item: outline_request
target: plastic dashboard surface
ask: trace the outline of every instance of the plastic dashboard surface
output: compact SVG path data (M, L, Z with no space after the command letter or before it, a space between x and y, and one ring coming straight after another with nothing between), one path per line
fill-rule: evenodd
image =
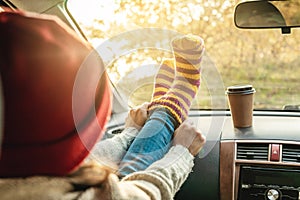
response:
M260 115L258 116L254 116L253 122L253 126L250 128L244 128L240 129L234 128L232 126L231 120L227 120L222 131L222 140L233 140L231 139L239 140L243 139L252 140L279 140L296 141L300 141L300 116L294 115L268 115L264 116Z
M248 143L254 143L261 142L269 144L274 143L296 143L300 142L300 113L291 112L271 112L255 111L253 118L253 126L249 128L238 129L233 127L230 112L226 111L217 112L201 111L191 111L189 117L206 136L207 142L199 156L195 158L195 165L192 172L180 190L174 198L178 200L183 200L187 199L191 200L206 199L236 199L236 186L238 179L235 174L236 154L236 143L240 141L244 141ZM122 127L122 122L121 125L114 125L108 128L108 135ZM278 164L273 162L268 164L276 165ZM116 119L113 124L118 124L117 121ZM286 163L280 163L282 167Z

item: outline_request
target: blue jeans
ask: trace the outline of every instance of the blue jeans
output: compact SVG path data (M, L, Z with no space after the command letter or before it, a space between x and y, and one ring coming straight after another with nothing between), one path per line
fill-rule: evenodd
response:
M154 162L162 158L170 148L172 138L175 128L176 121L172 116L167 110L162 108L163 109L157 109L153 111L143 127L135 139L130 146L127 152L123 158L120 164L119 169L119 173L121 177L125 176L133 172L140 171L145 169Z

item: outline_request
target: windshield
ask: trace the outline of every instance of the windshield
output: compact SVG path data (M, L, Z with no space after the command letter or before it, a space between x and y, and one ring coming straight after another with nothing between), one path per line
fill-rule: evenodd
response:
M280 29L264 30L251 30L239 29L234 26L233 15L236 1L230 0L197 0L191 1L163 0L144 1L98 0L68 0L67 8L80 27L85 36L99 51L105 62L110 77L117 91L125 100L129 107L135 106L151 99L153 80L158 66L163 58L172 56L169 45L169 39L174 35L191 33L199 35L204 39L206 47L206 55L202 64L203 68L200 91L192 106L192 109L228 109L225 91L228 86L243 84L251 84L256 90L255 96L254 109L259 110L281 110L287 105L292 105L285 108L297 108L300 103L300 61L299 50L300 34L299 29L293 29L291 34L282 35Z

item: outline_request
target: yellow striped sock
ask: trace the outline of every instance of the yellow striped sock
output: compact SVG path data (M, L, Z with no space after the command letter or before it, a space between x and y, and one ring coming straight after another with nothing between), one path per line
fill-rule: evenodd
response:
M152 101L159 98L165 94L166 94L169 89L171 86L174 80L175 72L175 60L173 59L164 59L160 65L160 66L155 78L154 90L152 96Z
M176 72L174 81L171 87L167 93L159 98L152 101L148 109L150 111L160 107L163 107L169 110L175 118L180 125L183 121L187 118L191 103L197 92L200 85L200 66L201 60L204 50L204 44L203 39L199 37L194 35L187 35L175 38L172 42L172 45L176 62Z

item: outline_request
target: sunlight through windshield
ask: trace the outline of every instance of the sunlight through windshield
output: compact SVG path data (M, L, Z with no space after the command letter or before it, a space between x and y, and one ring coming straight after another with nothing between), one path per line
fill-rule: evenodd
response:
M296 106L300 104L300 58L299 53L300 31L294 28L290 35L282 35L280 29L266 30L242 30L235 27L233 21L233 14L236 1L230 0L196 0L192 1L162 0L149 1L93 0L68 0L67 5L68 9L78 23L86 36L96 48L104 42L118 42L108 44L115 51L121 51L123 47L121 43L127 41L118 38L120 34L142 28L157 28L171 30L183 34L193 33L201 36L206 44L206 53L210 60L210 63L216 67L225 88L231 85L242 84L251 84L256 90L254 108L259 109L265 109L280 110L286 105ZM155 70L163 58L172 56L171 52L152 49L134 49L121 55L115 60L109 62L108 72L112 81L121 92L130 96L130 107L150 100L152 89L151 81L155 74ZM214 79L206 71L206 77L202 78L200 91L192 107L194 109L224 109L224 104L212 104L211 90L207 89L213 87L207 85L209 78ZM140 87L132 90L127 94L125 90L131 87L135 87L138 82ZM138 37L131 36L139 43L146 43ZM156 43L164 42L158 38ZM155 46L162 47L161 43ZM117 38L113 40L109 38Z

